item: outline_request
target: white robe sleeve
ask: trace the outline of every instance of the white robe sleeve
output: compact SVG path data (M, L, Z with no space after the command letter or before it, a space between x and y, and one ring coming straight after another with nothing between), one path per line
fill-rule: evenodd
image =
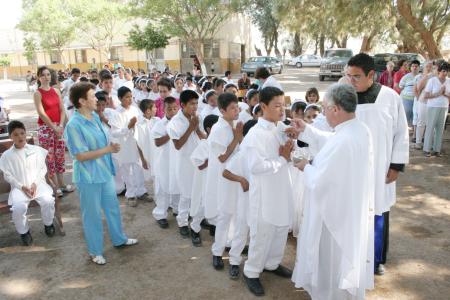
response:
M265 175L274 174L278 172L281 168L287 164L286 158L280 156L274 159L270 159L262 157L255 148L250 148L247 150L252 154L248 156L248 162L251 173L255 175Z
M120 113L115 113L109 121L109 124L111 127L110 133L113 138L117 138L126 137L134 135L135 130L134 129L134 128L130 129L128 128L128 124L123 124L122 120L121 119Z
M310 149L313 154L317 154L327 141L334 133L320 130L309 125L306 125L305 130L299 135L298 139L308 144Z
M409 137L408 126L405 112L401 98L397 95L394 95L397 104L396 109L398 114L396 120L394 118L393 139L393 143L392 154L390 163L399 164L407 164L409 161Z

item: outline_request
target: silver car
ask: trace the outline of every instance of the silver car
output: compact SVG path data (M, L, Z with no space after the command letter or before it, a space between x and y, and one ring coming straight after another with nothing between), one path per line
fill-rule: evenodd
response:
M241 65L241 73L245 72L250 76L254 76L255 72L258 67L267 67L272 74L281 74L283 69L283 66L280 60L277 58L269 56L260 56L256 57L250 57L249 60Z
M319 80L324 82L325 77L341 77L345 75L344 70L347 63L353 55L352 49L336 48L337 49L327 49L325 52L321 62L319 74Z
M299 56L298 56L291 59L287 64L291 66L296 66L297 68L308 67L319 67L321 63L321 58L319 55L309 54L304 54Z

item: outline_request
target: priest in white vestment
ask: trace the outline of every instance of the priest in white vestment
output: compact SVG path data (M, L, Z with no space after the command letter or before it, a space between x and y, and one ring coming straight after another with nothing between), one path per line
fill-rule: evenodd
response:
M371 133L367 127L355 117L357 96L353 86L345 84L334 84L328 89L324 103L324 113L330 126L334 128L335 133L325 132L305 124L302 120L293 121L293 128L286 130L292 137L300 133L298 138L321 149L312 162L303 159L295 165L304 172L305 188L304 217L297 249L297 257L293 277L296 287L302 287L311 295L312 299L327 299L331 300L348 299L364 299L366 289L373 288L373 255L374 181L373 150Z

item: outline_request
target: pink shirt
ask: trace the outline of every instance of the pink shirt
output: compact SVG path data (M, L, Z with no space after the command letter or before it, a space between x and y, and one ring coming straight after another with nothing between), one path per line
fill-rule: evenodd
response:
M156 114L156 116L162 119L165 115L164 110L164 100L160 97L155 101L155 105L157 109ZM180 107L180 104L179 99L176 99L176 104L177 102L178 107Z

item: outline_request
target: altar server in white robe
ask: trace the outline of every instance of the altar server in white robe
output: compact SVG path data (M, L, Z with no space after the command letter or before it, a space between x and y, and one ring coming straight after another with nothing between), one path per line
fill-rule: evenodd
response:
M164 99L164 117L154 125L151 132L153 140L155 144L155 199L156 205L152 213L159 226L164 229L168 228L167 213L172 198L172 203L178 203L179 197L179 191L175 175L176 170L175 166L175 162L173 158L176 154L174 145L170 140L167 130L168 122L178 113L178 105L176 99L169 96Z
M400 172L404 171L405 165L409 160L409 137L407 121L402 101L399 95L391 89L374 82L375 64L372 57L364 53L360 53L349 60L347 70L348 79L357 91L358 103L356 114L357 118L368 126L371 132L374 144L375 164L375 273L383 276L388 247L389 227L389 212L396 200L396 181Z
M8 125L8 129L9 137L13 140L13 145L0 156L0 168L6 181L11 185L11 189L8 200L8 204L12 206L12 219L17 231L20 235L24 245L29 247L32 243L32 238L30 232L26 214L30 201L34 199L38 202L41 208L41 215L45 230L46 235L50 237L54 235L55 231L53 221L55 210L53 192L52 188L46 183L45 176L47 172L46 162L47 150L38 146L27 144L25 127L22 122L13 120Z
M137 143L140 148L145 159L147 165L147 169L144 169L144 176L145 182L154 179L155 168L154 164L155 145L152 140L151 131L154 125L160 120L156 115L156 106L154 100L144 99L139 102L139 108L143 114L138 119L136 126L135 136Z
M289 168L289 163L293 146L293 141L287 138L284 132L286 125L282 122L284 115L284 93L276 87L267 87L260 90L260 102L263 112L263 117L259 118L257 123L246 136L241 146L243 150L248 152L248 165L250 170L249 211L250 242L247 260L244 267L244 278L249 289L255 295L264 295L264 289L259 279L260 273L265 270L286 278L290 278L293 272L280 264L284 254L288 231L292 221L293 204L292 185Z
M199 97L197 93L191 90L186 90L181 92L180 96L180 100L182 108L170 121L167 126L167 130L176 150L174 158L176 166L176 171L175 175L180 191L180 198L178 206L178 215L176 218L181 236L185 238L189 236L189 210L191 202L191 198L193 179L195 168L192 164L190 157L197 146L200 140L206 138L206 135L201 131L199 126L200 122L200 117L196 114ZM195 247L201 245L201 239L199 231L195 231L191 229L190 234ZM192 222L195 228L199 227L204 216L194 216Z
M374 182L373 149L371 134L368 127L354 117L357 104L357 95L352 85L336 83L328 89L324 103L324 112L330 126L336 130L334 134L321 131L298 120L294 120L293 127L299 130L301 139L309 144L318 143L321 147L312 164L307 160L302 160L295 165L304 172L305 188L305 200L304 217L297 249L297 258L293 277L296 287L303 287L314 300L365 299L365 289L373 288L373 228L374 206Z
M204 214L206 178L207 168L208 166L209 150L207 139L202 139L192 153L190 159L195 168L193 179L191 198L190 215L193 218L204 219ZM216 115L208 115L203 122L203 128L205 131L207 136L209 136L213 125L218 121L219 117ZM191 229L196 232L200 232L201 228L200 224L192 222L191 225ZM214 227L210 224L210 235L214 236Z
M230 158L237 150L243 138L243 123L237 121L239 114L238 99L233 93L222 93L218 99L219 107L222 114L217 123L214 125L208 138L209 150L209 163L206 182L206 197L205 216L216 225L214 242L211 249L213 257L213 266L216 270L223 269L224 266L222 256L226 246L229 235L231 225L235 215L238 192L236 185L222 177L222 174L226 164Z

